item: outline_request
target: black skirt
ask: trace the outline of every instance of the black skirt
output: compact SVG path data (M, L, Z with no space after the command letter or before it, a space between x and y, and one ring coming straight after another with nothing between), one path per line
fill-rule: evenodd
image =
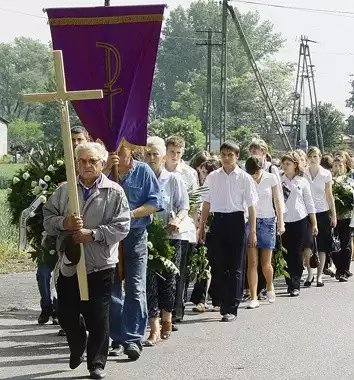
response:
M324 211L326 212L316 213L316 215L318 228L317 243L318 252L322 252L329 253L330 251L330 245L331 239L330 241L331 233L330 218L329 213L328 211Z

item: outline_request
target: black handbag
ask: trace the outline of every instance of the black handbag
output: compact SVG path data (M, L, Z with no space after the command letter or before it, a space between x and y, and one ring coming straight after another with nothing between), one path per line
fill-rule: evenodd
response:
M331 230L331 242L330 249L331 254L335 254L340 252L341 250L341 245L339 237L338 232L337 233L333 227Z
M315 236L313 238L314 244L312 254L310 258L310 267L312 268L316 268L320 265L320 261L319 256L317 245L317 240Z

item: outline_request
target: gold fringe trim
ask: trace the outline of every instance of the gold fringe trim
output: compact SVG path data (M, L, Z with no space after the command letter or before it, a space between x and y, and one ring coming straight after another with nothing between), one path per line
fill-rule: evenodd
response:
M50 26L80 26L93 25L116 24L141 23L152 22L163 22L163 14L151 14L149 15L132 15L109 17L83 18L59 18L49 19Z

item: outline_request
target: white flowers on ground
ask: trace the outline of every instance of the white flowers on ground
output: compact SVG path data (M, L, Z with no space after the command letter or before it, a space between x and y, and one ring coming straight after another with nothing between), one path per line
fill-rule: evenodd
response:
M41 202L42 203L46 203L47 199L44 195L41 195L39 198Z
M38 184L38 182L36 181L32 181L31 183L31 187L33 187L33 188L37 186Z
M24 172L22 176L24 180L28 180L26 179L30 178L30 174L27 172L25 172L25 174Z
M153 245L152 242L148 241L147 244L147 248L149 249L153 249Z
M13 184L15 184L21 181L20 180L19 178L15 176L14 178L13 176Z
M53 165L49 165L48 169L46 169L50 172L56 171L55 170L55 169Z
M148 259L151 260L153 260L154 257L151 253L149 256L148 254Z
M52 178L48 175L45 175L44 177L44 181L49 182L51 179Z
M65 163L61 160L57 160L57 165L59 166L61 166Z

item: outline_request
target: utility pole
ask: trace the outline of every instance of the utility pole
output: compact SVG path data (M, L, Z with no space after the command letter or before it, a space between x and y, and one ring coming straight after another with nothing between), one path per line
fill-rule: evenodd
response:
M110 6L110 0L104 0L104 5L106 6Z
M198 30L197 33L207 33L207 41L201 43L197 43L197 46L207 46L207 52L208 50L207 59L207 84L206 115L206 150L209 151L211 150L211 144L213 127L212 116L212 97L213 99L212 92L213 94L212 87L212 47L222 45L219 43L213 43L213 33L220 33L220 32L209 30Z
M222 41L221 45L222 49L221 56L221 77L220 100L221 107L220 118L220 146L224 142L226 137L227 121L227 27L228 5L228 0L222 0Z
M304 95L305 91L305 80L307 82L310 104L310 113L309 124L313 129L315 140L315 145L319 147L322 152L324 151L324 147L322 131L319 110L317 98L315 81L314 76L314 71L310 51L309 42L316 43L316 41L309 40L307 36L301 36L296 84L295 88L293 110L291 125L293 130L294 144L296 146L298 142L298 137L301 126L301 115L305 107Z

